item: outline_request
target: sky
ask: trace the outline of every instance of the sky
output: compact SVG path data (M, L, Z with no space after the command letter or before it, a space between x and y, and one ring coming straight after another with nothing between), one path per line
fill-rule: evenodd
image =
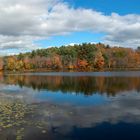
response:
M0 0L0 55L7 55L22 52L30 51L35 49L46 48L53 46L57 46L73 44L78 44L87 42L96 43L100 42L111 45L126 47L137 48L140 44L140 0L26 0L22 1L16 0Z

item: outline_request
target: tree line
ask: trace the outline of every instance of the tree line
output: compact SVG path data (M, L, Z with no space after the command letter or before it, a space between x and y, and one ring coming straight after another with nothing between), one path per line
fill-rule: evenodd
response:
M68 70L83 71L111 69L131 69L135 68L139 69L140 67L140 49L139 47L135 50L131 48L115 47L117 46L111 47L109 46L101 43L95 44L88 43L84 43L78 45L76 44L72 46L50 47L52 48L34 50L31 52L25 53L21 53L17 55L6 56L2 58L0 58L0 70L9 71L34 71L53 70Z

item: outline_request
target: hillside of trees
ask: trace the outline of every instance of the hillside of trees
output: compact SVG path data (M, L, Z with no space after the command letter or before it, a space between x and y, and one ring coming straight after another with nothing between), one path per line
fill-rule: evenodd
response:
M0 58L0 70L3 71L52 71L50 70L57 71L55 70L62 71L68 70L81 71L87 71L102 70L123 69L140 69L140 49L139 47L135 50L131 48L115 47L110 47L109 45L105 45L101 43L95 44L91 44L84 43L80 45L68 46L54 47L45 49L41 49L35 50L31 52L25 53L24 54L20 53L19 55L7 56Z

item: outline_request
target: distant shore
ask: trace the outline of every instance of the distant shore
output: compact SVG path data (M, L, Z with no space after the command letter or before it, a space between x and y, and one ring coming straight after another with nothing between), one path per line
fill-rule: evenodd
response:
M13 74L18 73L29 73L32 72L30 73L39 72L37 73L45 72L104 72L111 71L109 72L118 71L140 71L140 68L105 68L103 69L99 69L101 70L96 69L92 70L72 70L68 69L70 70L66 69L59 69L55 70L45 69L38 69L24 70L16 71L18 70L8 71L9 70L4 71L0 71L0 74L7 74L11 73L9 74L15 73Z

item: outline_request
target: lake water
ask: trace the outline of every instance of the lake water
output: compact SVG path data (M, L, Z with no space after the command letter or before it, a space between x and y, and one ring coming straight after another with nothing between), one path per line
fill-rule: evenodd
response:
M104 140L119 140L123 139L132 140L140 140L140 72L113 72L69 73L57 72L59 73L37 73L15 74L0 75L0 140Z

